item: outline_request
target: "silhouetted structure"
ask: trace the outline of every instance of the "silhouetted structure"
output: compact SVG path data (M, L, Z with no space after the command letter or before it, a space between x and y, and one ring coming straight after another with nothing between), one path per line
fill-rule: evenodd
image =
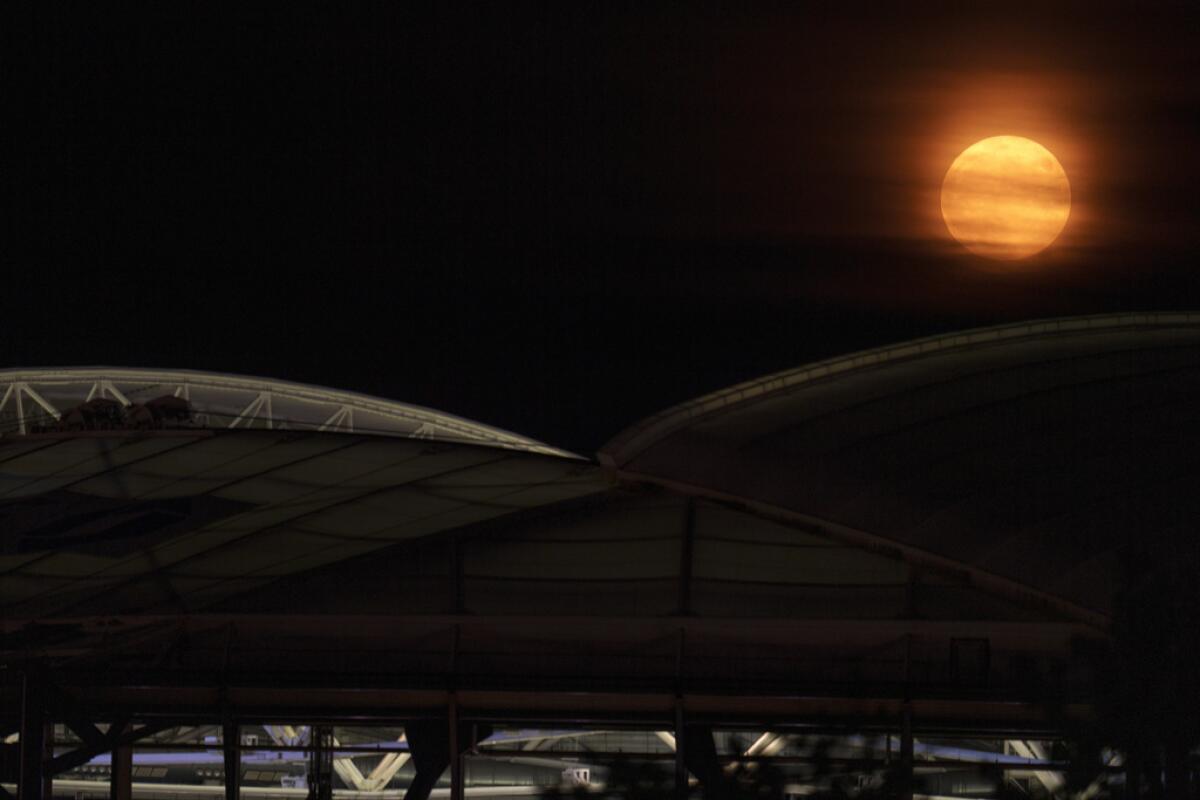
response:
M23 800L62 794L114 793L142 798L226 792L227 796L400 797L539 794L554 786L635 786L729 797L793 794L986 796L1015 787L1037 796L1061 793L1078 777L1092 795L1117 788L1125 771L1182 798L1194 739L1193 599L1195 523L1200 504L1200 315L1162 314L1052 320L937 337L839 358L734 387L663 412L619 434L592 462L523 437L425 409L314 387L207 373L95 369L0 372L0 485L4 775ZM1062 756L1049 741L1064 736L1088 758Z

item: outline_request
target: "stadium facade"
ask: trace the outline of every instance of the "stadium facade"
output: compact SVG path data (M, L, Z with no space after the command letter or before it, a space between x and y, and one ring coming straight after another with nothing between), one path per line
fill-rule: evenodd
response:
M1012 784L1038 798L1062 791L1063 771L1048 742L1093 712L1086 654L1108 642L1123 556L1131 542L1168 555L1174 537L1192 535L1200 504L1200 313L1065 318L963 332L850 355L742 384L664 411L618 434L592 461L514 434L435 411L325 388L202 372L106 368L17 369L0 372L0 646L4 790L25 799L230 797L399 798L541 795L565 784L597 788L628 761L661 765L680 795L714 788L746 762L777 771L788 794L808 794L844 780L867 788L884 773L901 775L901 793L981 798Z

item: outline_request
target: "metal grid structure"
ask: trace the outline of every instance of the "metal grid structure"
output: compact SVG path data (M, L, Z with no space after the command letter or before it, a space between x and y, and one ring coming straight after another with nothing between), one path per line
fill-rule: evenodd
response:
M0 436L45 431L68 431L123 426L149 428L165 426L220 430L257 428L261 429L353 433L478 444L563 457L573 455L531 439L435 410L355 393L277 380L195 371L100 367L67 367L57 368L0 370ZM138 414L149 402L166 397L182 400L189 405L187 417L164 422L150 414ZM97 400L115 403L125 412L118 420L88 420L71 412Z
M413 753L427 742L411 742L405 726L260 724L179 726L144 735L124 754L100 753L64 772L54 779L54 792L81 798L109 798L111 784L120 778L122 756L128 762L130 795L141 800L225 797L232 783L242 798L281 798L332 797L341 800L401 800L419 780ZM731 783L753 771L769 770L782 782L785 794L802 795L838 788L858 790L877 788L908 757L919 796L960 796L994 792L1002 785L1029 797L1053 797L1065 787L1064 763L1053 756L1054 742L1039 739L915 738L906 746L899 733L826 735L796 730L715 729L710 734L716 766ZM622 772L637 764L641 778L657 779L668 794L680 746L673 730L593 727L474 727L470 746L462 757L466 797L553 797L565 792L621 791ZM60 758L87 749L87 743L70 726L60 725L54 731L54 747ZM429 796L439 798L451 795L448 773L433 784ZM1098 780L1092 791L1120 782L1115 770Z

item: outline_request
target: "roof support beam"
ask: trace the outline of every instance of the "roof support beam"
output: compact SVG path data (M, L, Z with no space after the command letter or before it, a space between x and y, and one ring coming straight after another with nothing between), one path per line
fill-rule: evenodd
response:
M132 405L131 401L115 386L111 380L104 380L100 382L103 397L105 392L126 407Z
M101 731L92 723L75 715L71 715L64 720L67 727L81 739L87 747L104 750L108 742L107 734Z
M448 722L444 719L414 720L406 724L406 734L416 771L403 800L428 800L432 790L450 762Z
M7 385L7 386L2 398L0 401L0 411L2 411L7 404L13 393L15 384L11 383Z
M256 418L263 408L266 401L267 393L260 393L229 423L228 428L232 429L236 428L240 425L247 427Z
M688 770L688 758L687 737L684 725L683 701L681 696L677 696L674 709L675 715L675 724L674 795L677 800L688 800L689 791Z
M692 578L694 555L695 499L687 496L684 500L684 516L681 534L681 545L680 549L678 614L682 616L691 615Z
M792 740L792 736L770 732L766 732L746 750L745 755L750 756L760 756L771 757L783 750Z
M114 748L110 764L110 800L132 800L133 795L132 784L133 762L133 749L131 744L125 743Z
M684 749L684 761L687 770L699 780L705 791L705 796L714 797L725 797L725 777L716 748L712 728L707 725L686 725L681 735L685 738ZM687 785L682 788L687 792Z
M54 757L49 763L47 769L49 775L57 775L83 765L87 763L96 756L167 729L175 726L170 723L150 723L137 728L132 728L122 721L111 724L105 735L104 741L96 746L86 745Z
M449 693L448 714L448 744L450 759L451 784L450 789L450 800L464 800L465 776L461 731L460 731L458 702L456 693L452 691Z
M906 701L903 705L901 710L899 759L896 776L898 783L897 787L899 800L912 800L914 793L913 768L914 760L913 714L911 704Z
M422 422L416 429L409 434L409 438L422 439L433 439L437 431L436 427L428 422Z
M27 433L27 428L22 399L22 384L14 384L15 390L15 399L17 414L19 433L23 435Z
M53 729L46 719L45 677L40 670L27 670L22 677L19 753L18 800L52 800L51 779L53 771L48 768L53 746Z
M393 753L387 754L366 778L366 791L382 791L412 757L409 753ZM405 740L402 735L400 741Z
M332 778L331 774L333 741L332 728L327 725L315 725L310 728L310 742L312 749L310 753L310 764L308 786L308 800L332 800Z
M23 435L27 433L28 429L23 398L27 396L36 403L39 407L56 420L61 420L61 414L58 409L26 382L13 382L8 385L0 402L0 412L6 407L11 398L15 401L18 432Z
M318 427L318 431L326 431L353 432L354 426L353 409L344 405L340 407Z
M222 737L224 772L225 800L239 800L240 791L241 769L240 733L238 724L234 721L226 719L222 727ZM116 774L114 761L114 780ZM120 800L114 796L111 800Z
M350 757L333 757L332 762L332 768L344 782L357 791L364 791L369 790L368 782ZM275 743L287 746L298 743L301 737L294 727L289 725L279 726L268 725L264 727ZM340 743L334 736L331 740L332 746L336 749Z
M760 735L745 751L745 755L752 756L760 754L766 745L778 737L778 734L768 731Z
M1041 744L1035 741L1031 741L1014 739L1005 741L1005 750L1025 758L1041 760L1048 760L1048 756ZM1046 770L1033 770L1034 776L1050 794L1055 794L1065 785L1065 779L1061 772Z
M45 411L57 420L61 418L61 413L50 403L46 400L32 387L27 384L21 384L21 389Z
M984 570L977 566L916 548L896 540L787 508L741 496L651 474L632 471L618 470L613 473L615 478L632 483L647 483L685 494L736 505L766 519L801 528L809 532L816 530L832 539L860 547L893 553L914 564L924 564L968 575L975 584L988 591L1026 601L1034 600L1099 631L1108 631L1112 620L1106 615L1078 605L1061 597L1023 585L1016 581Z

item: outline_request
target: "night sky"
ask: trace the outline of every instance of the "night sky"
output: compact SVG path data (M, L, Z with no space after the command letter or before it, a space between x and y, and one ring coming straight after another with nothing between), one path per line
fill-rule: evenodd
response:
M1187 6L952 3L828 4L814 14L799 5L550 3L280 6L162 3L139 8L31 6L17 29L29 33L13 72L17 146L5 177L21 204L14 232L33 246L9 258L0 309L5 328L4 366L104 364L195 368L254 374L346 388L443 409L587 453L642 416L730 383L854 350L928 334L1019 319L1111 311L1200 308L1200 13ZM1073 213L1060 240L1031 260L1005 264L974 257L950 239L938 215L939 183L954 156L975 140L1001 134L1028 136L1054 151L1072 181Z

